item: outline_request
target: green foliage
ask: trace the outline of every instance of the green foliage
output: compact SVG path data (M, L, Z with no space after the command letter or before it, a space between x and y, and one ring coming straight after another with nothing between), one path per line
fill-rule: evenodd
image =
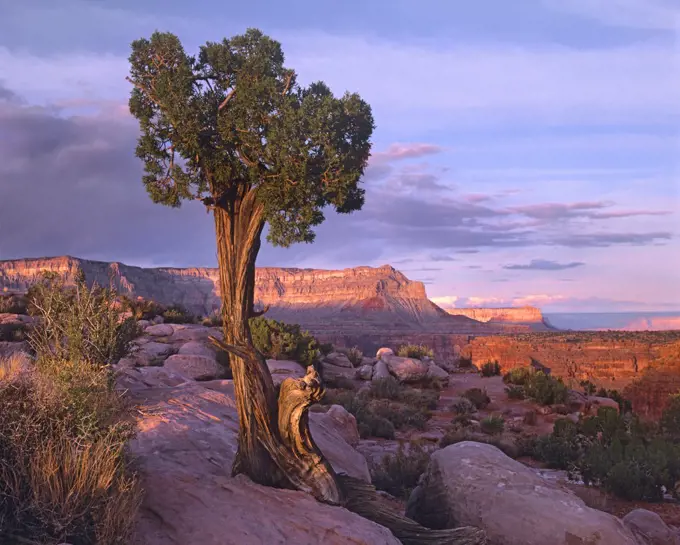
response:
M370 154L370 139L374 126L370 107L355 93L335 98L325 83L317 82L305 87L299 85L295 72L284 66L284 56L280 44L255 29L249 29L245 34L203 45L195 57L187 55L178 37L170 33L155 32L150 38L135 40L131 46L129 81L134 85L129 102L130 111L139 122L141 131L136 152L145 165L144 184L153 201L176 207L184 200L207 198L204 203L224 206L255 189L263 220L269 223L268 240L276 245L287 246L295 242L310 242L314 239L313 227L324 220L323 210L328 204L343 214L362 208L365 192L358 184Z
M526 393L524 387L522 386L512 384L504 389L509 399L522 400L526 398Z
M476 405L467 397L461 397L455 399L451 404L450 409L458 415L469 415L475 413L477 409Z
M5 295L7 294L0 294L0 314L6 313L23 315L27 314L27 301L25 296L13 294Z
M102 365L113 364L130 353L132 347L131 342L140 334L133 318L122 319L120 309L115 305L116 294L111 290L94 286L90 289L83 283L78 283L74 288L65 287L63 280L51 275L47 275L31 287L29 298L29 312L37 318L37 322L32 328L28 338L29 343L39 358L49 358L68 361L84 360L90 363Z
M162 312L162 316L164 320L164 323L184 324L191 323L195 323L198 318L179 305L172 305Z
M130 312L132 316L135 320L150 320L158 316L162 315L166 308L152 300L146 300L140 297L133 299L125 295L120 295L118 298L121 305L121 309L125 312Z
M221 314L218 312L214 312L209 315L203 318L201 322L203 326L210 327L221 327L223 324L223 320Z
M426 470L429 462L430 454L424 449L420 443L413 441L405 448L401 442L396 453L385 455L380 463L371 470L372 481L376 488L387 492L393 496L402 499L407 500L413 490L417 486L419 478Z
M405 357L423 360L424 357L434 358L433 350L425 345L408 344L398 346L397 353L398 357Z
M298 324L289 324L262 317L258 317L249 320L254 347L268 359L284 359L297 361L306 367L313 364L318 358L318 344L315 338L308 333L302 330Z
M333 352L334 348L332 343L320 343L318 348L322 355L326 356Z
M501 367L497 361L492 361L494 362L489 361L482 365L480 370L483 377L500 376L501 372Z
M347 357L354 367L358 367L361 365L363 358L363 352L359 348L355 346L347 350L346 353Z
M582 380L579 384L584 390L584 394L587 396L591 396L595 394L597 388L595 384L588 380Z
M522 387L525 397L532 399L538 403L544 405L549 405L565 403L567 400L569 390L560 378L555 378L541 371L536 371L532 368L527 367L523 368L516 368L505 374L502 380L507 384L515 386ZM520 395L518 389L514 389L512 395ZM512 388L506 388L509 396Z
M632 404L629 400L624 398L622 394L616 390L609 390L605 388L600 388L597 392L597 397L603 397L611 399L618 403L620 412L624 414L632 411Z
M141 490L125 456L125 446L133 434L133 426L122 396L114 391L108 369L80 360L73 361L43 358L37 367L21 368L10 361L0 362L0 466L0 540L4 543L70 543L86 545L122 545L127 543L141 499Z
M487 407L491 401L485 389L475 388L470 388L463 393L463 397L468 398L477 409L483 409Z
M601 407L596 416L587 417L576 423L567 419L557 420L552 435L539 438L535 441L532 455L548 463L550 467L565 469L578 476L586 483L601 486L611 493L628 500L658 501L662 499L663 488L674 492L676 483L680 478L680 445L668 438L657 434L654 427L644 425L632 414L621 415L613 408Z
M491 415L481 420L480 423L482 432L486 433L490 435L497 435L501 434L504 430L505 422L502 416L496 415Z
M371 397L395 400L400 399L403 393L403 388L400 382L395 377L390 376L388 377L375 380L370 383L370 393Z

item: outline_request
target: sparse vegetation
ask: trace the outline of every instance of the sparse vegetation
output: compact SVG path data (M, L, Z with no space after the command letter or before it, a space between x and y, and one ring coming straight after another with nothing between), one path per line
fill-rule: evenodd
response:
M490 404L491 400L487 394L486 389L474 388L470 388L463 393L463 397L468 398L477 409L484 409Z
M461 397L456 399L452 402L450 407L452 411L458 415L469 415L475 413L477 409L476 405L467 397Z
M166 309L166 307L152 300L149 300L138 297L134 299L125 295L119 295L118 300L120 301L121 309L125 312L130 312L132 316L135 320L151 320L157 316L161 316Z
M482 432L486 433L490 435L499 435L504 431L505 423L504 419L498 415L491 415L481 420L480 423Z
M425 345L408 344L398 346L397 353L398 357L405 357L423 360L424 357L434 358L433 350Z
M542 405L549 405L565 403L567 400L569 390L560 378L555 378L541 371L537 371L532 368L527 367L523 368L517 368L504 375L503 381L511 386L505 389L508 395L520 395L519 389L512 389L512 386L521 387L526 397L531 399Z
M164 323L184 324L191 323L195 323L198 321L197 317L192 314L180 305L172 305L162 312L162 316L164 320Z
M596 385L592 382L588 380L584 380L579 382L580 385L583 389L584 393L586 396L590 396L594 395L597 389Z
M373 483L377 489L386 491L393 496L406 500L417 485L420 477L426 469L429 462L430 454L420 443L413 441L406 447L401 442L396 453L385 455L379 464L372 468L371 473Z
M524 387L522 386L512 384L504 389L509 399L518 400L522 400L526 398L526 393Z
M23 315L27 314L27 300L25 296L13 294L0 294L0 314L6 313Z
M488 361L482 365L480 371L482 376L485 377L500 376L501 372L501 367L497 361Z
M214 312L202 318L201 323L202 325L208 327L220 327L224 324L220 313L218 312Z
M355 346L345 351L347 356L347 357L354 367L359 367L361 364L364 356L362 351L357 347Z
M318 344L315 338L308 333L302 330L298 324L289 324L262 317L250 319L251 332L254 345L267 359L286 359L299 362L306 367L313 364L319 357Z
M38 319L28 335L28 341L32 349L39 355L63 361L86 361L92 364L105 365L115 363L130 352L132 347L131 342L140 334L133 318L122 319L120 310L115 304L116 293L111 290L94 286L90 289L81 281L73 287L66 287L63 280L53 275L47 275L31 287L29 299L29 312Z
M334 351L334 347L332 343L320 343L318 347L318 348L320 352L323 356L327 356L328 355Z

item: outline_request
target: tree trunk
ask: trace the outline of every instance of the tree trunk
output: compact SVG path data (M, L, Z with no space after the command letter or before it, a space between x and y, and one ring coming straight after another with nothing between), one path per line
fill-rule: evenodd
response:
M338 476L315 444L309 429L308 407L322 398L324 391L320 378L313 366L308 367L307 374L300 380L289 378L283 381L278 397L265 359L253 346L248 320L254 313L255 262L260 246L260 238L264 225L263 211L252 191L229 210L216 207L214 212L217 240L224 340L211 338L216 345L229 353L239 420L238 449L232 470L233 474L244 474L261 485L296 489L309 493L324 503L343 505L362 516L387 527L406 545L428 544L447 545L478 545L486 543L483 532L470 528L436 531L425 528L406 518L383 508L373 487L346 476Z

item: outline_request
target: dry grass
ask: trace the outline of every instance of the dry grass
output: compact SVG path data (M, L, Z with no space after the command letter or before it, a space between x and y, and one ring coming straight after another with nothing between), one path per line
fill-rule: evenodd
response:
M132 425L126 421L127 411L123 399L111 389L109 379L104 370L88 363L42 362L37 367L29 367L18 356L0 363L0 466L0 543L56 544L66 542L76 545L117 545L126 543L141 497L141 489L125 455L125 444L132 434Z

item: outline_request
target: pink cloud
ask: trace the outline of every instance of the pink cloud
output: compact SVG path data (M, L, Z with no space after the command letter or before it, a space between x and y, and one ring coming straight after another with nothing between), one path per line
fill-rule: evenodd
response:
M385 151L373 153L370 160L371 164L391 162L399 160L417 158L425 156L437 154L442 152L443 148L437 145L424 143L393 143Z

